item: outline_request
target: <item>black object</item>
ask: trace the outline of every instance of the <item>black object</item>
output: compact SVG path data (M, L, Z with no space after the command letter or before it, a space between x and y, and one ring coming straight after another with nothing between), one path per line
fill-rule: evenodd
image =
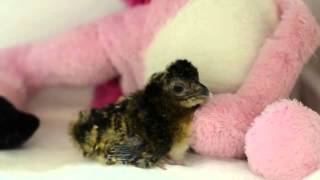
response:
M20 146L25 142L32 136L39 126L40 123L38 118L31 114L24 112L20 111L13 106L10 102L3 97L0 97L0 149L7 149L16 148Z

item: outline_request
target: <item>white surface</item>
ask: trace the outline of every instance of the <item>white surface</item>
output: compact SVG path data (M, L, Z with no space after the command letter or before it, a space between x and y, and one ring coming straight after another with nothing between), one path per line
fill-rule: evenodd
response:
M27 108L36 114L43 120L40 128L32 139L25 145L23 149L0 152L0 180L13 179L64 179L68 180L75 179L104 179L108 178L123 179L131 178L136 179L169 179L176 180L180 178L184 180L193 180L199 178L202 180L217 179L221 180L225 179L230 180L261 180L249 171L245 161L227 160L216 160L193 155L188 155L185 167L179 166L168 166L166 170L157 169L147 170L139 169L134 167L116 166L106 166L83 158L81 153L73 145L68 134L67 128L71 120L75 119L79 110L85 108L89 102L91 92L89 89L80 89L56 90L46 90L36 96Z
M78 111L88 106L91 95L91 91L89 87L86 89L63 89L47 90L38 94L36 98L31 102L27 109L35 113L40 117L42 122L40 128L32 139L25 145L23 149L8 151L0 151L0 180L22 179L38 180L54 179L65 180L81 179L85 180L90 179L146 179L150 179L154 180L161 179L178 179L189 180L199 179L204 180L208 179L227 180L259 180L260 178L253 175L249 170L245 161L238 161L216 160L203 157L193 156L187 156L187 167L168 166L166 171L158 169L150 170L144 170L131 167L106 167L100 164L82 158L81 153L74 148L67 134L67 128L69 121L74 119L77 115ZM42 38L70 28L121 8L122 6L118 0L4 0L0 0L0 47L6 47L14 44ZM307 180L315 180L320 179L320 174L316 173L313 178Z
M81 153L73 145L68 134L68 129L69 123L77 117L78 111L87 108L91 98L91 91L89 87L84 89L55 89L45 90L39 93L30 103L27 109L37 115L42 121L40 128L29 142L28 141L22 149L6 151L0 151L0 180L71 180L75 179L80 180L90 180L121 179L160 180L164 179L173 180L193 180L197 179L206 180L210 180L214 179L221 180L264 180L252 174L249 170L246 161L212 159L205 157L201 157L197 155L189 154L186 159L186 166L167 166L167 170L157 169L146 170L133 167L119 166L105 166L99 163L83 158ZM320 174L316 173L307 180L319 180Z

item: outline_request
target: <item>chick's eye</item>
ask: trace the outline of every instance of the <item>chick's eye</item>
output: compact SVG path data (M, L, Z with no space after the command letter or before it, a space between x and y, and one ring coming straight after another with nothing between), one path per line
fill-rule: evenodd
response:
M174 85L173 88L174 92L179 93L183 92L184 88L184 86L179 84L180 85Z

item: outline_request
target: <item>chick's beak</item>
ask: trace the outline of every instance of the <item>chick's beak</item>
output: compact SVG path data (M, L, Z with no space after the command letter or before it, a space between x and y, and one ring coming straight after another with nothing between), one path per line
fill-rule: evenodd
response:
M202 84L202 88L201 95L205 96L209 96L209 91L207 87L203 85Z
M208 97L210 93L207 87L202 84L200 84L197 89L197 93L200 97L205 99L206 98Z

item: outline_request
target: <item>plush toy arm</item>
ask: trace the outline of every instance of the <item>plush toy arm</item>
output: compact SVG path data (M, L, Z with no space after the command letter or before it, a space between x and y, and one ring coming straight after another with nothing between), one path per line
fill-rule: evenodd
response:
M75 85L79 85L94 84L111 78L115 76L116 72L112 64L105 48L103 47L99 37L98 24L91 24L42 42L38 42L5 50L0 51L0 60L2 63L0 66L1 72L5 78L1 78L1 81L5 81L5 83L2 82L0 86L0 94L9 97L9 99L15 103L20 105L19 101L23 101L25 95L30 87L34 87L49 86L58 84Z
M126 49L123 49L124 45L131 38L130 24L140 25L135 22L142 18L143 13L138 14L141 16L136 17L135 14L138 10L134 8L127 11L104 18L97 22L82 26L74 30L47 40L4 50L0 50L0 73L1 77L0 88L0 95L4 96L17 106L22 106L27 93L33 87L39 88L45 86L55 86L59 85L76 86L94 85L101 83L119 75L118 69L120 65L127 64L118 56Z
M110 79L116 75L115 69L111 61L108 50L103 45L101 41L101 34L99 30L99 22L84 26L72 31L40 43L36 43L26 46L26 53L18 59L18 63L23 64L20 70L26 77L26 84L34 86L48 86L60 84L73 85L93 85L108 79Z
M316 21L308 11L307 7L299 0L278 0L279 5L284 13L281 18L281 22L278 27L273 36L267 40L259 55L259 56L250 73L247 79L239 90L237 94L246 97L250 101L254 102L256 106L262 108L280 98L288 97L306 61L308 61L310 57L319 43L320 39L320 29L316 22Z
M198 153L221 157L244 157L244 140L245 134L256 116L264 109L266 105L280 98L288 96L304 64L310 56L317 45L319 38L319 29L313 17L309 13L301 0L279 0L279 7L282 14L281 21L273 36L267 40L249 74L247 79L236 94L224 94L212 97L206 105L196 112L193 129L193 147Z

